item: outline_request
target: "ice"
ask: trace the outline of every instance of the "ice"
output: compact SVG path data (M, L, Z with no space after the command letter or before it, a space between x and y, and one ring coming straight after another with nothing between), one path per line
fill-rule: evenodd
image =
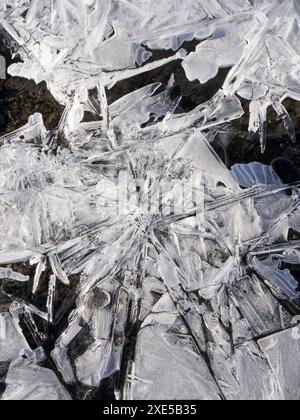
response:
M6 269L0 268L0 277L1 281L3 279L12 280L10 281L26 282L30 280L29 276L25 276L10 269Z
M298 308L300 307L300 298L299 285L297 280L293 275L291 271L294 264L295 268L299 262L299 255L296 253L289 268L284 268L284 263L289 261L289 255L285 256L285 250L280 251L275 248L274 253L270 250L267 254L257 255L253 254L252 258L253 268L259 275L263 277L277 297L289 301Z
M17 58L8 70L10 75L46 82L49 90L64 109L58 126L50 131L45 128L42 115L35 112L24 126L0 139L0 362L5 364L3 400L55 400L86 399L105 390L120 399L255 400L299 400L299 329L295 326L300 310L299 273L299 182L285 185L272 166L256 162L230 165L228 148L239 133L240 119L249 120L249 139L260 143L262 153L268 146L268 112L271 107L293 143L297 140L293 121L285 106L285 99L300 100L299 4L292 0L185 0L77 0L46 1L28 0L0 0L0 23L9 46ZM203 85L217 77L220 69L227 69L224 83L205 101L186 112L176 86L178 73ZM153 69L159 69L168 76L157 80ZM129 88L122 94L121 84Z
M41 114L37 113L29 118L28 124L21 129L17 130L13 133L2 137L1 142L1 146L4 146L8 144L14 144L14 145L19 143L24 144L28 143L28 144L32 143L37 145L45 142L46 136L46 130L43 123L43 119Z
M56 283L57 279L55 275L52 275L50 278L48 289L48 294L47 305L46 303L49 319L49 323L53 323L53 303L56 286Z
M279 177L271 166L266 165L256 162L246 165L237 164L232 167L231 170L237 183L242 187L251 187L257 185L275 185L279 186L283 184Z
M52 270L55 275L63 284L68 285L70 284L68 278L62 269L58 258L57 255L53 254L49 255L49 260L51 267Z
M74 317L70 319L68 328L59 339L56 344L55 348L52 352L51 355L66 384L71 384L76 382L76 379L73 370L71 361L68 354L68 346L74 339L78 335L82 328L79 321L80 321L78 317Z
M299 364L297 360L299 353L299 326L295 327L266 338L259 340L258 344L264 352L272 369L280 380L280 384L283 392L284 400L299 400Z
M292 322L292 317L288 313L273 296L269 290L261 283L257 277L253 276L251 277L245 277L234 284L232 290L233 298L236 303L237 309L238 307L248 322L252 330L255 337L263 336L272 332L287 328Z
M6 381L7 386L4 395L2 396L2 400L21 400L25 401L36 400L36 401L43 400L63 401L71 399L65 388L61 385L56 376L50 369L42 368L33 362L22 359L16 359L10 366Z
M197 46L196 51L192 53L184 60L183 65L189 80L194 80L198 79L203 85L209 80L217 75L219 68L228 68L234 66L240 59L244 52L246 40L241 40L241 34L243 33L246 39L249 29L249 16L242 14L233 19L228 19L220 20L215 25L211 24L211 36L206 40Z
M145 320L137 340L136 361L127 377L126 398L136 400L160 400L163 392L165 399L185 399L218 400L222 399L222 395L205 362L195 347L188 332L173 303L168 295L164 295L154 308L152 312Z
M15 327L13 321L12 317L9 313L0 313L0 344L1 342L0 351L0 362L6 362L11 361L17 358L24 348L24 342Z
M44 259L40 259L38 262L35 273L33 284L33 288L32 293L35 294L39 288L41 276L42 274L46 269Z

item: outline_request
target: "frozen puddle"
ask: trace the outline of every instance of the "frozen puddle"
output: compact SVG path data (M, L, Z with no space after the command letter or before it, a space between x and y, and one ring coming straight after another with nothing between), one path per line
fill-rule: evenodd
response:
M286 185L271 167L256 162L227 168L212 147L215 140L225 151L237 132L231 122L244 116L241 98L250 102L249 132L256 135L263 152L267 145L269 108L273 108L292 142L297 140L293 123L282 102L288 97L300 101L300 8L296 0L187 0L180 2L173 0L67 0L57 1L23 0L0 0L0 23L13 50L22 60L9 68L9 74L46 82L50 91L65 110L56 131L47 132L40 114L32 114L26 126L0 139L0 367L5 366L3 400L54 400L89 399L103 388L108 377L114 385L110 392L118 399L273 400L299 400L300 304L299 274L300 242L295 239L300 228L299 184ZM131 92L110 104L107 99L109 90L120 82L176 61L181 63L187 78L203 84L215 77L221 68L231 68L222 89L207 102L186 113L180 108L181 98L174 96L175 79L171 73L168 85L153 83ZM189 53L184 49L185 41L198 40L197 49ZM85 112L94 113L94 122L84 122ZM165 50L164 58L154 60L155 50Z

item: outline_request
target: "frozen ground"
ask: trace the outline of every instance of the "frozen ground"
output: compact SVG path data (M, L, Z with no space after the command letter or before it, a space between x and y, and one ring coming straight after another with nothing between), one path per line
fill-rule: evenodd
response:
M139 0L0 0L0 22L6 45L15 56L9 68L10 79L2 85L5 135L0 139L0 374L2 399L121 399L300 400L300 364L299 213L299 135L300 7L295 0L165 0L161 1ZM36 88L38 100L25 125L19 123L28 111L21 105ZM20 77L33 81L21 88Z

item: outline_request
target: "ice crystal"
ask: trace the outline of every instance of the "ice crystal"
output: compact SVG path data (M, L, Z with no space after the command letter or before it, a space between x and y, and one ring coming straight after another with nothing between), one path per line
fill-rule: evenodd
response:
M244 114L241 98L250 102L249 132L260 133L261 151L266 149L268 108L273 107L292 141L297 141L293 123L283 103L286 98L300 99L299 4L293 0L209 0L0 0L0 22L12 48L22 59L9 67L9 74L45 82L56 99L65 108L57 130L46 131L41 114L32 114L27 125L0 139L0 284L14 285L11 293L3 292L0 304L0 364L8 364L3 399L84 399L100 388L106 378L113 379L115 397L125 399L243 399L274 400L299 399L299 330L294 317L300 310L300 295L296 272L299 264L299 243L290 233L299 231L299 184L285 184L271 167L257 163L234 165L230 171L212 148L215 139L226 155L228 146L237 133L231 122ZM168 84L154 83L132 91L115 101L108 101L109 90L120 82L176 61L180 62L188 79L204 84L216 76L220 68L230 68L223 86L212 98L188 112L182 111L180 98L173 94L175 79L172 73ZM197 42L196 51L186 52L185 43L193 40ZM94 113L94 122L84 122L85 112ZM50 343L51 328L56 329L55 342ZM163 58L156 59L157 50L164 50ZM20 265L27 268L28 273L20 273Z

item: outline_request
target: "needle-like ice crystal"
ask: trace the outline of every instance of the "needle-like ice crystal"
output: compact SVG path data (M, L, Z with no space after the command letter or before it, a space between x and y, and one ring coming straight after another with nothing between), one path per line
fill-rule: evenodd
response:
M300 294L297 273L300 262L300 244L291 233L300 230L299 195L300 183L285 184L271 167L257 163L235 165L229 170L212 148L214 138L225 153L237 130L229 124L244 115L244 102L250 102L249 132L259 133L262 152L266 149L269 107L273 107L292 141L296 141L295 128L284 104L286 97L300 101L300 6L296 0L42 0L0 0L0 23L11 49L20 59L8 68L10 75L46 82L55 99L65 108L57 130L47 132L40 114L31 115L27 125L0 139L0 367L4 365L6 386L2 399L87 399L106 392L106 379L110 379L114 397L120 399L300 400L300 330L296 324L300 310ZM182 111L181 99L174 94L175 79L172 73L168 84L152 83L110 102L108 93L120 82L179 61L188 80L204 84L215 77L221 67L230 69L221 90L189 112ZM189 41L194 41L196 48L188 53L185 47ZM94 120L86 123L85 112L94 113Z

